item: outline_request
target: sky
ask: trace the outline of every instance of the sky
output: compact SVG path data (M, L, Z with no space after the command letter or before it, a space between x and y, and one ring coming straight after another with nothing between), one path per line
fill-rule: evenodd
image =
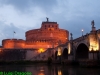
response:
M14 38L21 39L25 39L25 32L32 29L37 29L41 27L41 23L44 21L46 21L46 17L50 18L49 19L49 21L57 22L58 23L60 28L63 29L65 29L69 31L69 33L72 33L74 39L79 37L82 36L82 31L81 33L82 28L84 30L83 34L89 33L91 30L91 21L94 20L96 29L99 29L100 27L100 9L100 0L0 0L0 45L2 44L2 40L5 39L10 39ZM14 35L14 30L17 33L15 34Z

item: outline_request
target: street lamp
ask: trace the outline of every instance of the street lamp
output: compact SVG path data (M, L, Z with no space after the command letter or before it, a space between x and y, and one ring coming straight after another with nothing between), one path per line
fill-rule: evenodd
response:
M83 32L84 30L82 28L81 32L82 30L82 35L83 37Z

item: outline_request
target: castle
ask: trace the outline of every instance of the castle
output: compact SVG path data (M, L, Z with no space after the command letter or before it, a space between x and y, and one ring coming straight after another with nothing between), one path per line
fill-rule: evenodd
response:
M74 40L71 32L70 36L70 40L68 39L69 35L69 32L67 30L61 29L60 29L58 24L56 23L58 22L49 22L48 18L47 17L47 21L44 22L43 21L40 29L36 29L30 30L26 32L26 40L18 39L4 39L2 42L2 47L0 47L0 60L6 61L11 60L11 61L14 60L46 60L50 57L54 60L62 60L60 61L69 60L87 60L100 60L100 29L96 30L96 28L94 26L94 19L91 23L92 27L92 29L89 34L88 32L86 35L82 35L82 36L75 39Z
M68 40L69 34L70 33L66 30L62 29L60 29L58 24L56 23L58 22L49 22L48 18L47 17L47 21L43 22L42 21L41 28L37 29L33 29L28 31L25 33L26 37L26 40L20 39L6 39L2 40L2 49L38 49L43 48L40 50L45 50L49 48L57 47L59 44L59 43L63 44L67 42L69 39Z

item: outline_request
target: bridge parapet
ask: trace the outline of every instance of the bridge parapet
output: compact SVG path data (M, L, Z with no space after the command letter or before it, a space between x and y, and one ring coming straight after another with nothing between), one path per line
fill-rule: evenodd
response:
M73 43L77 43L85 41L88 42L89 38L89 34L87 34L85 35L80 37L73 40Z

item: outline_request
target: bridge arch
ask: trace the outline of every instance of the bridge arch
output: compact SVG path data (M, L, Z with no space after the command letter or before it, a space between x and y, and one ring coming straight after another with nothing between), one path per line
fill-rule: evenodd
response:
M80 43L77 47L75 57L77 59L88 59L89 55L89 49L87 45L83 43Z
M66 48L65 47L62 53L62 59L68 59L68 49Z

